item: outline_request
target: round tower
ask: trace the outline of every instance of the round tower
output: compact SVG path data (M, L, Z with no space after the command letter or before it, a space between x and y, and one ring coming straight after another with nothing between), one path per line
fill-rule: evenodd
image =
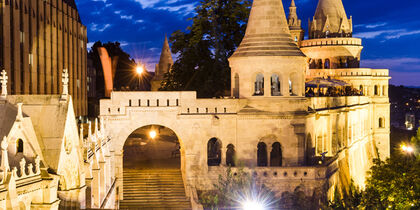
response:
M342 2L341 0L319 0L317 8L312 22L309 22L309 39L301 42L301 49L310 59L310 69L328 69L351 68L359 68L360 64L360 55L363 48L361 39L356 38L352 38L353 27L352 24L352 18L348 19Z
M293 40L290 33L283 6L282 1L276 0L254 0L251 11L245 35L240 45L233 55L229 60L231 69L232 86L231 91L233 97L240 98L285 97L303 97L305 86L305 72L307 68L307 58L298 47Z

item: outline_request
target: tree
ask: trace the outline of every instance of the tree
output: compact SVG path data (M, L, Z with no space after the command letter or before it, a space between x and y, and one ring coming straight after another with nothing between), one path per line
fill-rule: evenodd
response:
M192 90L197 91L198 97L216 97L223 96L226 91L230 89L230 71L228 59L239 45L244 35L251 5L250 0L202 0L195 10L197 14L192 20L192 25L184 32L179 30L173 33L170 39L172 46L172 52L179 55L177 60L174 64L171 72L165 75L165 79L162 83L162 90Z
M414 153L420 161L420 126L419 129L417 131L416 135L411 138L411 143L414 148Z

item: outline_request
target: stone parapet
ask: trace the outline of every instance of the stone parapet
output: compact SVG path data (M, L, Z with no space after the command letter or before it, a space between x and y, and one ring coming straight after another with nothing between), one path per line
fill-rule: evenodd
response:
M315 39L303 40L301 43L301 48L319 46L330 46L347 45L358 46L362 46L362 39L358 38L346 38L342 37L344 38L329 38Z
M307 71L307 78L324 77L349 77L347 76L354 77L365 77L369 76L378 77L389 77L389 70L387 69L380 69L360 68L345 68L341 69L311 69Z
M345 96L343 97L315 97L311 98L311 108L315 110L330 109L346 107L352 107L352 106L368 104L370 101L369 97L359 96Z

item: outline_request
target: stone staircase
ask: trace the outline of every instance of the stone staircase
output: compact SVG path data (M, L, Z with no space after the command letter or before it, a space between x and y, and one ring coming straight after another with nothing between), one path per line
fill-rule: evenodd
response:
M186 197L181 171L178 169L147 169L143 170L131 169L124 169L123 188L123 199L120 203L120 209L163 209L172 209L180 210L191 209L190 200Z

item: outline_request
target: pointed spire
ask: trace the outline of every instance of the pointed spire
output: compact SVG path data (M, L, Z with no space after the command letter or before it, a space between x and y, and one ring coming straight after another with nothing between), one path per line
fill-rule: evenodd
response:
M170 71L173 64L174 63L173 60L169 44L167 36L165 34L165 38L161 53L159 63L156 67L155 74L155 79L163 79L164 75Z
M1 91L0 100L5 100L7 96L7 85L8 79L7 72L3 69L0 75Z
M290 30L300 30L301 28L301 20L298 18L297 13L297 8L295 4L294 0L292 0L291 4L289 8L289 12L288 23Z
M245 35L240 45L232 57L263 56L304 56L303 54L292 40L289 29L282 1L278 0L254 0L253 3L249 19Z
M351 19L352 18L348 19L343 5L342 0L319 0L316 11L314 17L314 21L311 23L309 37L312 38L338 37L347 37L352 35L352 23Z

